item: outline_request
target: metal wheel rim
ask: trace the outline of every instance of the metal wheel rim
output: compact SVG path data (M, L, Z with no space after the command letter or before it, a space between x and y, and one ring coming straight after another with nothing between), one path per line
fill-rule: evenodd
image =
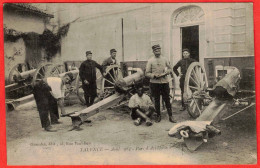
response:
M205 68L198 62L193 62L189 67L186 74L185 78L184 87L184 101L188 112L191 117L196 118L202 113L203 109L203 99L199 99L196 95L195 97L194 94L198 94L203 91L204 93L208 85L207 78Z
M21 70L24 70L22 72L24 72L28 70L29 70L27 64L25 63L20 63L16 65L11 69L11 70L8 77L8 83L10 84L14 82L13 78L14 74L15 73L20 74L21 72L19 72L17 68L20 66L18 65L23 65L21 66L25 68Z
M101 88L102 94L101 92L102 96L102 100L103 99L107 97L113 93L115 89L114 90L114 86L115 82L120 79L123 78L122 72L120 67L117 65L112 65L106 68L105 76L107 75L111 77L111 79L108 79L104 77L102 77L102 84ZM105 86L105 83L106 81L112 85L113 85L113 86ZM110 73L113 72L114 76Z

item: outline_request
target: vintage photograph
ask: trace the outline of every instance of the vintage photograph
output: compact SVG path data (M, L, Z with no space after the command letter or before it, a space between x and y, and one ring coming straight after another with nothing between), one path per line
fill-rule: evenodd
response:
M3 7L5 88L7 165L210 165L257 164L256 106L255 101L255 68L253 3L5 3Z

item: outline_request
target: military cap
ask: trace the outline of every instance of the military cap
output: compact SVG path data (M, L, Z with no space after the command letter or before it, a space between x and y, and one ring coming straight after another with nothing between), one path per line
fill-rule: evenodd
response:
M190 50L187 48L185 48L181 51L184 52L186 51L190 53Z
M86 51L86 55L92 54L92 52L90 51Z
M160 49L161 49L160 45L158 43L157 45L153 45L152 48L153 50Z
M111 48L110 53L117 52L116 49L112 49Z

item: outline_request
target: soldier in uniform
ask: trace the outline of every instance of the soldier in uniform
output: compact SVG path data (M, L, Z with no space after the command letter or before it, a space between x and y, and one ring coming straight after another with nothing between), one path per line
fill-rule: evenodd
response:
M87 107L91 106L94 102L95 97L97 97L97 93L96 74L96 68L98 68L103 76L103 67L96 62L97 61L92 60L92 52L90 51L86 51L86 54L87 60L83 62L80 66L79 70L79 74L82 81L82 87L84 91L84 95Z
M56 132L57 130L52 127L51 124L59 124L60 122L58 121L59 117L58 106L60 107L61 111L61 116L65 116L67 115L65 111L64 104L64 96L66 87L65 85L70 83L74 80L73 75L72 73L67 73L65 76L61 77L51 77L45 78L36 83L33 89L33 93L39 113L42 127L47 131L52 132ZM50 120L49 118L50 115Z
M104 60L102 64L102 65L104 69L105 70L108 66L117 64L116 55L117 51L115 49L111 49L110 52L110 57ZM106 80L104 85L105 87L109 87L113 86L112 84L107 81L113 81L112 77L115 79L114 74L115 76L114 71L111 70L109 73L111 73L106 75L105 74L105 78L108 80ZM111 75L113 76L111 77L110 75Z
M163 101L165 102L170 122L176 122L176 121L172 115L172 110L170 101L170 97L169 93L170 93L169 83L168 76L172 71L170 64L165 58L161 56L161 46L157 45L152 46L154 57L150 58L147 63L146 68L146 76L151 79L150 80L150 87L152 96L154 99L155 104L155 108L157 115L156 122L160 122L161 121L160 102L160 97L162 94Z
M182 59L179 61L177 63L173 68L174 73L178 76L180 75L180 83L181 93L181 97L182 107L180 111L182 111L186 110L186 109L183 98L184 89L184 85L185 77L187 70L189 66L192 62L196 62L196 60L191 58L190 57L190 53L189 49L183 49L183 59ZM181 74L178 72L178 69L180 66Z
M103 67L104 65L104 67L112 65L117 64L116 55L117 51L115 49L111 49L110 52L110 57L104 60L102 64Z

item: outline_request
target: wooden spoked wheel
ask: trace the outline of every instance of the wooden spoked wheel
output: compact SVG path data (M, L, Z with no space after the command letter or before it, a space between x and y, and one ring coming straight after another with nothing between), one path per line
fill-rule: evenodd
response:
M49 68L49 71L47 75L49 76L47 77L59 77L60 74L65 72L65 69L63 64L54 65L56 64L52 65L53 66Z
M73 72L72 75L73 73L73 79L74 79L71 83L67 84L66 83L66 88L64 97L65 99L70 98L68 97L72 94L75 94L75 91L77 94L77 78L78 78L77 76L79 75L78 72L76 74L75 70L77 70L77 67L73 67L69 70L72 70L70 71L65 72L65 68L64 64L53 64L55 65L50 65L52 66L48 68L48 72L46 74L47 77L61 77L65 75L66 73ZM80 101L82 101L81 98Z
M175 84L173 76L172 78L171 76L169 84L170 92L170 103L172 104L174 99L175 93L175 86L174 88Z
M39 81L49 76L50 72L52 72L53 64L51 63L46 63L39 65L39 66L36 70L33 77L33 83L32 81L33 86Z
M111 95L115 92L114 86L117 80L122 79L123 77L121 69L119 65L112 65L107 67L105 73L103 78L102 76L101 91L101 95L102 99L103 99Z
M61 77L61 75L59 75L65 73L65 69L64 64L55 64L54 66L53 64L51 68L49 68L49 71L47 75L49 77ZM68 84L66 84L66 88L64 97L65 99L69 97L75 90L76 86L76 84L75 80L73 82L72 80L72 83ZM74 76L74 80L75 78Z
M188 112L191 117L196 118L202 113L204 106L204 101L208 96L206 90L208 86L207 78L206 74L205 69L199 62L193 62L189 67L186 73L184 85L184 94L183 96L186 107Z
M80 101L84 104L85 104L84 91L82 87L82 82L80 78L79 73L76 78L76 93ZM100 99L100 96L99 98L101 91L102 76L99 70L97 68L96 70L96 76L97 80L96 78L97 85L98 99Z
M76 93L80 101L84 104L85 104L84 91L82 87L82 80L80 78L79 73L76 78Z
M29 70L29 68L26 63L20 63L16 65L11 69L11 70L8 77L8 82L9 84L14 83L15 78L19 78L20 74L21 73Z

